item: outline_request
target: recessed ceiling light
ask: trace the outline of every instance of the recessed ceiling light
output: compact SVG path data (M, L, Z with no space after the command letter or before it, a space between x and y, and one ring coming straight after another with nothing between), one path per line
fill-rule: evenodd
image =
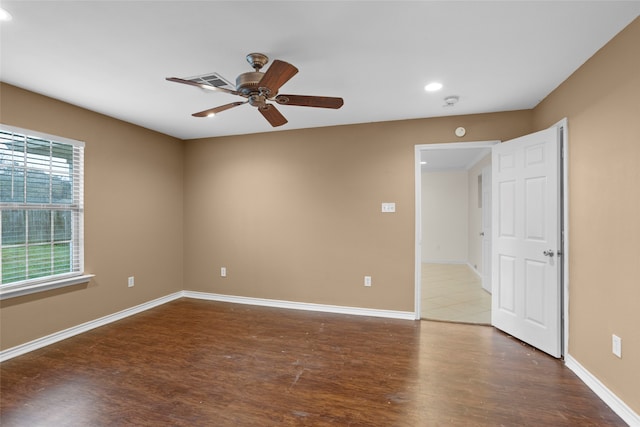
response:
M425 91L432 92L440 90L443 86L441 83L437 82L431 82L424 87Z
M421 165L425 165L428 164L427 161L421 161L420 163Z
M215 113L210 113L206 116L209 117L214 117L215 115Z
M11 21L12 19L12 17L10 13L5 10L1 8L0 9L0 21Z

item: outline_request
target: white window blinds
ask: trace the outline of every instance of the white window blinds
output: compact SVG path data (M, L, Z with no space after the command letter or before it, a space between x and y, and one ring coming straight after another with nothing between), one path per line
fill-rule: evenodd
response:
M83 274L83 183L84 143L72 140L8 126L0 125L0 178L1 282L0 286L14 288L21 285L29 285Z

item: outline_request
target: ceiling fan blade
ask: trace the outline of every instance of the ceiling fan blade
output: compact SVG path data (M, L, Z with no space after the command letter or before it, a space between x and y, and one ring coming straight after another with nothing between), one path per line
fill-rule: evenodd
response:
M192 114L192 116L197 117L207 117L218 113L247 103L249 101L237 101L239 102L234 102L203 111L196 113Z
M289 121L279 112L275 106L267 103L264 107L257 108L260 112L265 118L273 127L277 127L285 124Z
M208 90L225 92L226 93L237 95L243 95L238 92L233 90L195 82L188 80L175 77L167 77L166 80L168 81L185 84L197 87Z
M275 59L260 81L259 86L261 88L266 88L269 92L272 95L276 94L281 86L283 85L297 73L298 69L294 66L286 62Z
M312 96L298 95L286 95L282 94L275 97L274 99L278 104L283 105L314 107L325 108L338 109L342 107L344 103L343 98L333 97Z

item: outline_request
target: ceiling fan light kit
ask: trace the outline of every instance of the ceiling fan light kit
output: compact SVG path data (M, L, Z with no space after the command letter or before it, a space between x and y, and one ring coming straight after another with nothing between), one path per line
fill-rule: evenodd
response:
M266 72L260 70L268 63L269 59L266 55L259 53L251 53L246 56L247 62L254 68L253 72L242 73L237 77L235 90L213 85L207 80L201 78L183 79L169 76L166 80L212 90L217 90L246 98L246 101L241 101L230 103L192 114L195 117L210 117L218 113L247 103L256 108L273 127L281 126L287 123L287 119L281 114L274 104L311 107L322 108L339 109L344 103L343 98L302 95L278 95L279 89L299 71L296 67L284 61L275 59Z

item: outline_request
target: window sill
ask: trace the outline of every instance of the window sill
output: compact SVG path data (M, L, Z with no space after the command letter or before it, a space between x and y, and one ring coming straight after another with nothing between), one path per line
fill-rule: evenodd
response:
M7 285L4 289L0 289L0 300L2 300L55 289L68 286L89 282L95 275L91 274L83 274L83 275L68 277L56 280L49 281L32 284L22 285L11 287L11 285Z

